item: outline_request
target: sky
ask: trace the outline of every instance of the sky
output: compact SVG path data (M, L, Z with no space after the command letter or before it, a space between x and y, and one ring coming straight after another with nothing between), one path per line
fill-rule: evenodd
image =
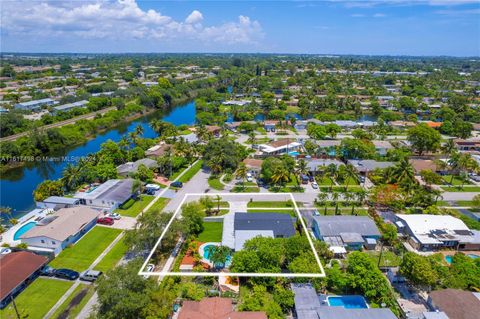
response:
M425 55L480 56L480 0L381 0L269 1L201 1L75 0L68 1L56 0L0 0L1 52L21 52L44 53L65 52L92 53L156 52L275 53L322 54L399 55Z

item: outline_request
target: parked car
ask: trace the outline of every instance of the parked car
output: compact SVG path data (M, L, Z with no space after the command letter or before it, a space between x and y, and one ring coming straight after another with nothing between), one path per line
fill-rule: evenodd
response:
M121 215L117 213L112 212L105 215L107 216L104 217L110 218L116 220L117 220L121 219Z
M248 173L247 174L246 179L248 182L252 182L253 181L253 177L252 174Z
M360 175L359 178L359 180L361 183L365 183L365 176Z
M54 273L55 277L70 280L75 280L79 278L79 273L73 270L67 269L56 269Z
M4 247L0 248L0 255L5 255L10 253L13 251L9 248L7 247Z
M169 185L172 187L178 188L182 188L183 187L183 183L179 181L174 181L176 182L173 182Z
M161 187L159 185L155 184L146 184L145 187L146 190L152 190L156 191L160 190Z
M153 272L155 268L155 265L153 264L148 264L145 269L145 272ZM150 276L148 275L147 275L142 276L146 279Z
M309 176L308 175L309 179L310 182L314 182L315 180L314 176L310 175Z
M40 275L44 276L48 276L50 277L55 275L55 271L56 271L55 269L49 266L45 266L42 270L41 268Z
M100 217L102 218L98 218L97 221L98 224L107 225L113 225L114 223L114 219L113 219L109 217Z
M92 282L96 280L103 274L101 271L91 270L86 270L80 274L80 279L84 281L87 281Z
M320 216L320 212L319 214L318 210L314 210L313 212L313 216Z
M301 180L302 184L308 184L309 180L309 177L306 175L301 175L300 178L301 176Z
M311 185L313 189L318 189L318 184L316 182L312 182Z

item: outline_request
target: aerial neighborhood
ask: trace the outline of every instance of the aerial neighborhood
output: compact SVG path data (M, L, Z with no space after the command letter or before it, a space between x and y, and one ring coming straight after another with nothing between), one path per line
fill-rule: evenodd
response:
M0 318L154 318L261 319L268 318L365 319L474 319L480 312L480 61L466 58L401 58L368 56L179 54L88 55L2 54L0 73L0 159L1 183Z

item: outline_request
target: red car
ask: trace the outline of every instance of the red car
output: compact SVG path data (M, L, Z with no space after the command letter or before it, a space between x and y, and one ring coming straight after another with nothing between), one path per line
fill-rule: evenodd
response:
M97 221L98 224L109 225L113 225L114 223L114 219L113 219L109 217L100 217L102 218L98 218Z

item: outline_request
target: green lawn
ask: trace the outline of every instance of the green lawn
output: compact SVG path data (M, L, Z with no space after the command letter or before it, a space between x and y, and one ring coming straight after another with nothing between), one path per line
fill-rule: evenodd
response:
M148 212L157 211L162 211L165 206L167 205L170 200L167 198L160 197L148 210Z
M203 162L202 160L198 160L193 166L189 168L187 172L178 179L179 182L185 183L189 181L194 175L198 173L198 171L202 168Z
M473 207L473 201L463 200L462 201L458 201L454 202L459 206L464 207Z
M252 208L259 208L257 207L264 208L288 208L293 207L293 203L290 203L286 201L252 201L247 204L247 207ZM303 204L297 203L297 206L301 206Z
M462 188L459 186L449 186L451 187L445 186L440 187L445 191L450 192L479 192L480 194L480 186L465 186Z
M224 185L222 184L218 178L209 178L208 181L209 186L213 188L214 189L218 190L222 190L224 189Z
M204 228L203 232L198 235L198 240L201 242L221 242L222 238L223 228L223 222L204 222L203 224Z
M138 200L135 200L131 199L128 201L121 207L115 210L115 212L116 212L123 216L136 217L154 198L154 196L146 195L141 195Z
M457 186L461 186L462 184L462 182L457 176L454 176L453 180L451 185ZM450 180L451 182L452 175L445 175L441 178L446 182L444 183L450 185ZM468 185L471 184L470 182L466 181L464 182L463 183L464 185Z
M332 182L330 178L323 176L324 177L319 177L315 178L316 181L318 185L325 185L329 186L332 185Z
M126 254L127 250L127 245L126 247L125 243L123 239L118 242L115 245L103 258L93 269L105 272L115 267L122 257Z
M251 209L247 209L247 213L274 213L285 214L289 214L294 217L297 217L297 214L295 210L294 209L288 210L273 210L275 209L269 210L261 210L253 208Z
M37 278L37 279L15 298L16 305L21 315L21 318L36 319L42 319L45 315L51 308L66 292L74 283L70 281L64 281L52 279ZM12 319L17 318L11 302L6 308L0 311L0 317L3 319Z
M65 318L72 319L76 317L94 293L94 289L91 285L80 284L74 291L62 304L54 313L51 317L55 319L61 318ZM62 313L68 309L68 315ZM72 302L75 297L76 300Z
M380 262L380 266L382 267L388 266L392 267L396 267L400 265L401 261L401 258L390 251L384 251L381 258ZM375 259L375 263L378 264L378 260L380 256L380 252L374 251L366 251L368 255L369 255Z
M231 192L240 193L248 193L253 192L251 193L256 193L260 192L260 191L259 187L249 187L235 186L231 191Z
M80 272L86 270L91 264L108 246L121 232L121 230L106 227L96 226L85 235L74 245L63 250L50 264L53 268L69 268Z

